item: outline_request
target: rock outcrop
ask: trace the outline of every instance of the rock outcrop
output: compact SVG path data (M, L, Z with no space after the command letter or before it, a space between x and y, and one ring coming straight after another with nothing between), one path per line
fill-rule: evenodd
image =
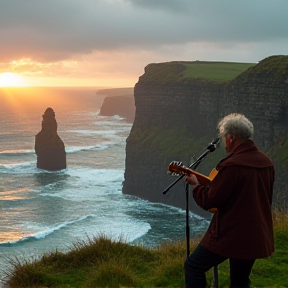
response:
M40 132L35 136L35 150L37 157L37 168L52 171L60 170L66 168L66 157L65 146L63 142L60 138L57 133L57 123L55 118L55 114L52 108L48 107L45 112L42 116L43 119L42 124L42 128Z
M135 110L134 97L118 96L112 96L110 97L106 97L104 100L100 110L100 115L105 116L110 116L117 115L121 117L125 118L126 121L129 122L133 123L135 114Z
M288 153L284 148L288 146L288 56L272 56L267 58L243 72L237 78L227 81L217 82L199 77L184 78L187 62L174 62L154 64L150 64L145 68L145 72L139 79L134 88L134 92L136 111L134 122L130 134L127 139L125 171L123 187L123 193L137 196L155 202L159 202L183 208L185 207L185 197L183 181L179 181L165 196L162 192L176 179L166 173L168 164L174 160L181 161L187 166L205 150L205 148L217 134L216 125L219 119L231 112L243 113L253 122L255 129L254 139L260 148L270 156L276 165L276 178L274 204L277 208L288 211ZM206 158L196 170L208 176L210 171L224 155L224 149L218 149ZM191 210L198 213L199 209L192 204ZM193 65L194 61L188 64Z

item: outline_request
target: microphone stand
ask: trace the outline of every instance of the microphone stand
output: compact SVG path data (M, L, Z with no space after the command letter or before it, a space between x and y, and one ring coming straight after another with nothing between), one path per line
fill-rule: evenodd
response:
M220 138L215 138L208 146L206 149L206 151L199 156L196 160L196 161L189 165L188 167L194 170L196 170L196 169L198 166L205 158L209 153L215 151L215 150L217 146L220 141ZM179 181L186 175L184 174L181 175L163 191L163 194L167 194L168 191Z
M196 160L196 161L189 165L188 167L191 169L196 170L200 163L205 159L207 155L215 150L220 141L220 138L215 138L207 147L205 152L200 155ZM186 250L187 254L187 258L190 254L190 235L189 214L189 185L187 182L185 186L186 196L186 243L187 248ZM177 182L179 182L185 175L186 174L182 174L172 183L163 191L164 196ZM218 267L214 265L214 280L215 288L218 288Z

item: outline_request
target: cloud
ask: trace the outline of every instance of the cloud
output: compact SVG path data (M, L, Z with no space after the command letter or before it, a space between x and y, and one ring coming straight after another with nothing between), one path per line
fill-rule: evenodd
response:
M202 45L219 46L255 45L255 43L274 43L278 41L287 48L288 38L287 34L288 20L288 0L243 0L239 1L225 0L212 1L208 0L78 0L0 0L0 33L1 37L0 56L0 62L8 62L14 60L26 58L47 63L73 59L82 55L94 55L99 52L131 50L135 51L152 51L169 50L170 46L181 52L181 48Z
M186 13L184 14L191 12L191 9L193 12L193 7L194 5L191 6L192 3L193 5L193 1L185 0L175 1L167 0L169 1L163 0L159 0L155 1L151 0L127 0L127 2L128 2L132 5L151 10L157 9L158 10L163 10L172 11L174 15L174 13ZM195 1L194 4L196 3Z

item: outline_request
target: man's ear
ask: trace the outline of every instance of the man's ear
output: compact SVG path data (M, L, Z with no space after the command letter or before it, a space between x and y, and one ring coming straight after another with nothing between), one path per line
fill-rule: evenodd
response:
M236 139L235 135L231 134L228 135L228 140L231 145Z

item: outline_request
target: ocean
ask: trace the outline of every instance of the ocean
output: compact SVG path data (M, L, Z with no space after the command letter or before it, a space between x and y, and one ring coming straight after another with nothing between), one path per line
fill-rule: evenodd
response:
M183 240L186 236L186 214L185 210L158 203L154 203L132 196L122 194L122 183L124 179L126 139L133 125L116 115L107 117L98 115L105 96L101 89L93 87L81 88L0 88L0 286L2 286L6 271L10 269L9 259L17 259L21 261L32 261L51 251L67 251L72 248L74 243L102 234L106 235L112 239L122 239L131 244L140 243L148 247L154 247L165 241ZM34 150L35 136L41 129L42 115L49 106L55 111L58 128L58 134L65 144L67 168L56 172L50 172L36 168L37 157ZM190 213L190 220L191 237L197 236L203 233L209 224L208 220ZM171 176L171 183L176 179Z

